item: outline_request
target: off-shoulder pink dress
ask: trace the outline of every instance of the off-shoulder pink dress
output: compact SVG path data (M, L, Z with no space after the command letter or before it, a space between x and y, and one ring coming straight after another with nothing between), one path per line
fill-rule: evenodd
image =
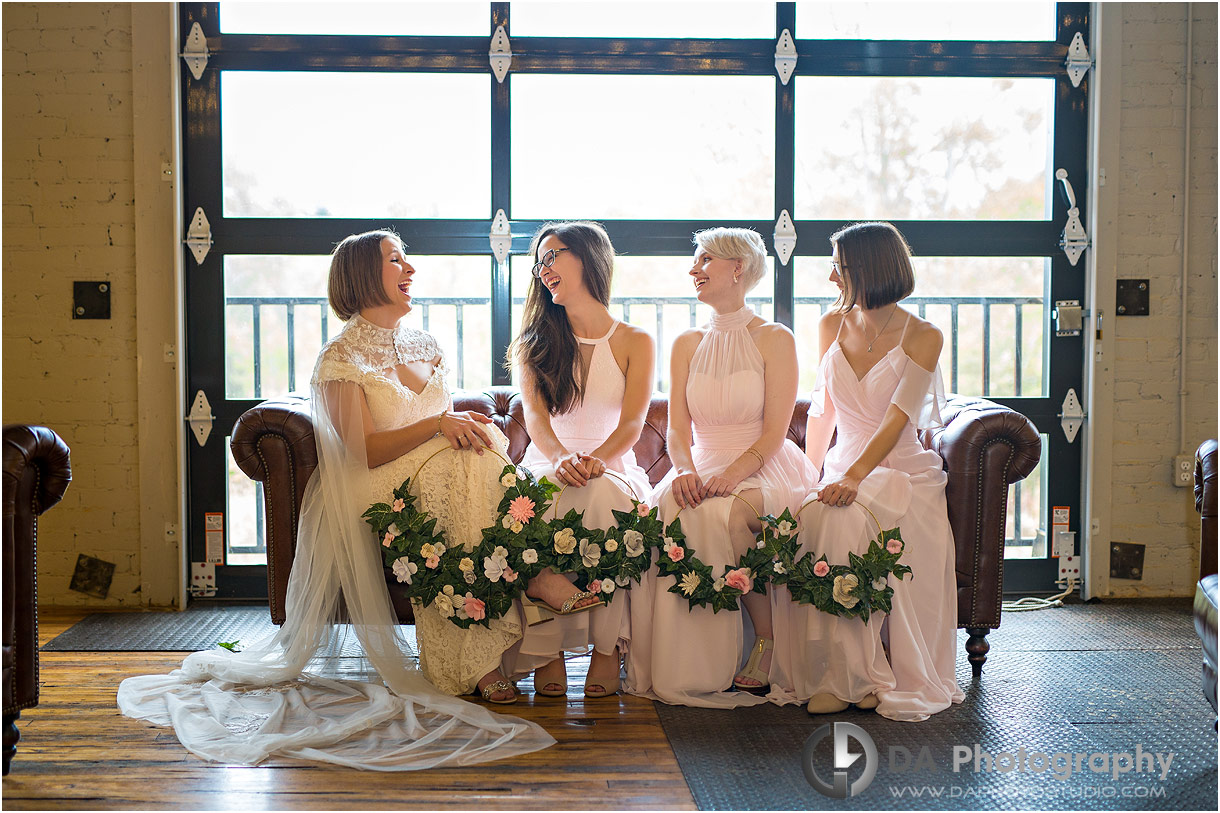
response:
M893 720L918 721L965 699L955 679L956 611L955 548L947 514L943 460L920 443L916 430L940 425L944 393L940 370L924 370L898 345L860 379L850 366L837 339L822 357L809 414L822 415L827 396L836 410L837 440L826 456L821 482L828 483L842 476L872 438L892 403L910 417L891 453L861 482L857 500L873 512L877 521L858 505L839 507L810 502L799 517L801 550L825 555L832 564L847 564L849 551L864 554L879 528L899 528L906 547L901 561L913 569L905 579L889 578L894 594L891 614L874 614L867 625L858 618L840 618L791 601L786 587L773 588L775 644L771 698L777 702L806 702L813 694L828 693L852 703L873 692L879 696L878 713ZM889 659L881 640L888 633Z
M686 598L668 591L675 577L658 577L654 568L642 583L652 601L644 601L645 590L633 595L633 641L627 660L628 691L672 704L725 708L766 703L766 698L732 689L732 681L753 641L744 641L743 611L714 611L708 607L691 608ZM702 480L721 473L761 437L765 395L764 360L746 326L755 316L749 306L730 314L714 314L692 358L686 393L693 431L693 463ZM817 472L795 443L787 439L756 473L740 483L735 492L761 489L762 505L754 506L763 513L780 514L784 509L797 510ZM687 547L718 576L737 561L726 531L734 497L719 497L680 512ZM679 513L670 488L676 472L672 470L653 494L666 525Z

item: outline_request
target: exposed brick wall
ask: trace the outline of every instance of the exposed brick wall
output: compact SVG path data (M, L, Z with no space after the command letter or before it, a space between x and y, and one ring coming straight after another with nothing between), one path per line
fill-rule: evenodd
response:
M1110 579L1111 595L1192 595L1197 574L1199 522L1193 507L1193 491L1171 486L1172 455L1193 451L1203 439L1217 435L1217 8L1215 4L1124 3L1122 33L1122 94L1119 142L1118 278L1150 279L1150 316L1106 318L1115 335L1112 541L1146 544L1144 577L1140 581ZM1179 449L1179 384L1181 305L1181 280L1187 11L1194 14L1189 257L1187 324L1187 419L1185 448Z
M71 448L73 480L63 502L40 521L38 590L43 604L139 604L140 570L137 424L131 20L128 3L3 4L3 420L45 424L60 434ZM116 564L114 579L105 602L68 589L79 552ZM112 312L110 320L72 319L72 281L109 281Z

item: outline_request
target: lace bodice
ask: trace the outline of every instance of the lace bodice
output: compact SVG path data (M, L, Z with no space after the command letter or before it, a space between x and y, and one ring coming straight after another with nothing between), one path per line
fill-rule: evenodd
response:
M449 406L450 397L445 378L447 370L442 352L435 338L430 334L401 324L396 328L385 328L372 324L357 314L347 323L342 332L328 343L321 352L313 376L313 385L329 381L350 381L362 387L377 431L406 425L438 414ZM394 372L396 366L436 358L440 359L421 391L417 393L401 383Z

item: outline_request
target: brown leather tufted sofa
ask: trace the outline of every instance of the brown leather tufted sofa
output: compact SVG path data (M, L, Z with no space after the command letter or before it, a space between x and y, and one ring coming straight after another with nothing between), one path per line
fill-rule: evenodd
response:
M966 647L975 676L979 676L989 648L985 635L1000 625L1004 539L1008 485L1025 478L1038 463L1042 445L1035 427L1022 415L986 399L951 396L942 428L920 433L923 444L943 456L948 477L947 496L957 555L958 625L970 634ZM318 463L307 399L291 395L262 403L243 414L232 431L232 450L238 466L251 478L263 483L267 525L269 601L273 622L283 624L288 575L294 557L297 516L307 480ZM519 462L528 444L521 399L514 388L497 387L484 392L455 392L454 409L478 411L492 417L510 440L510 456ZM634 455L656 485L671 467L666 451L667 399L655 396ZM797 401L788 436L803 449L808 399ZM397 588L389 590L402 623L413 622L409 602ZM387 569L387 584L397 585Z
M39 696L36 567L37 520L40 515L60 501L71 480L69 448L58 435L46 427L11 425L3 427L3 499L4 503L3 558L3 774L7 776L19 737L16 723L21 710L38 705Z

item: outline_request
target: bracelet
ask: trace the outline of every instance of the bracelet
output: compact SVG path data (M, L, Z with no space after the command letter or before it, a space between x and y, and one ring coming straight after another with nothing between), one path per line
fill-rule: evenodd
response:
M438 425L437 434L443 434L443 430L441 426L443 419L447 413L443 412L438 415Z
M746 453L753 454L757 459L759 463L759 468L766 464L762 454L752 447L746 448Z

